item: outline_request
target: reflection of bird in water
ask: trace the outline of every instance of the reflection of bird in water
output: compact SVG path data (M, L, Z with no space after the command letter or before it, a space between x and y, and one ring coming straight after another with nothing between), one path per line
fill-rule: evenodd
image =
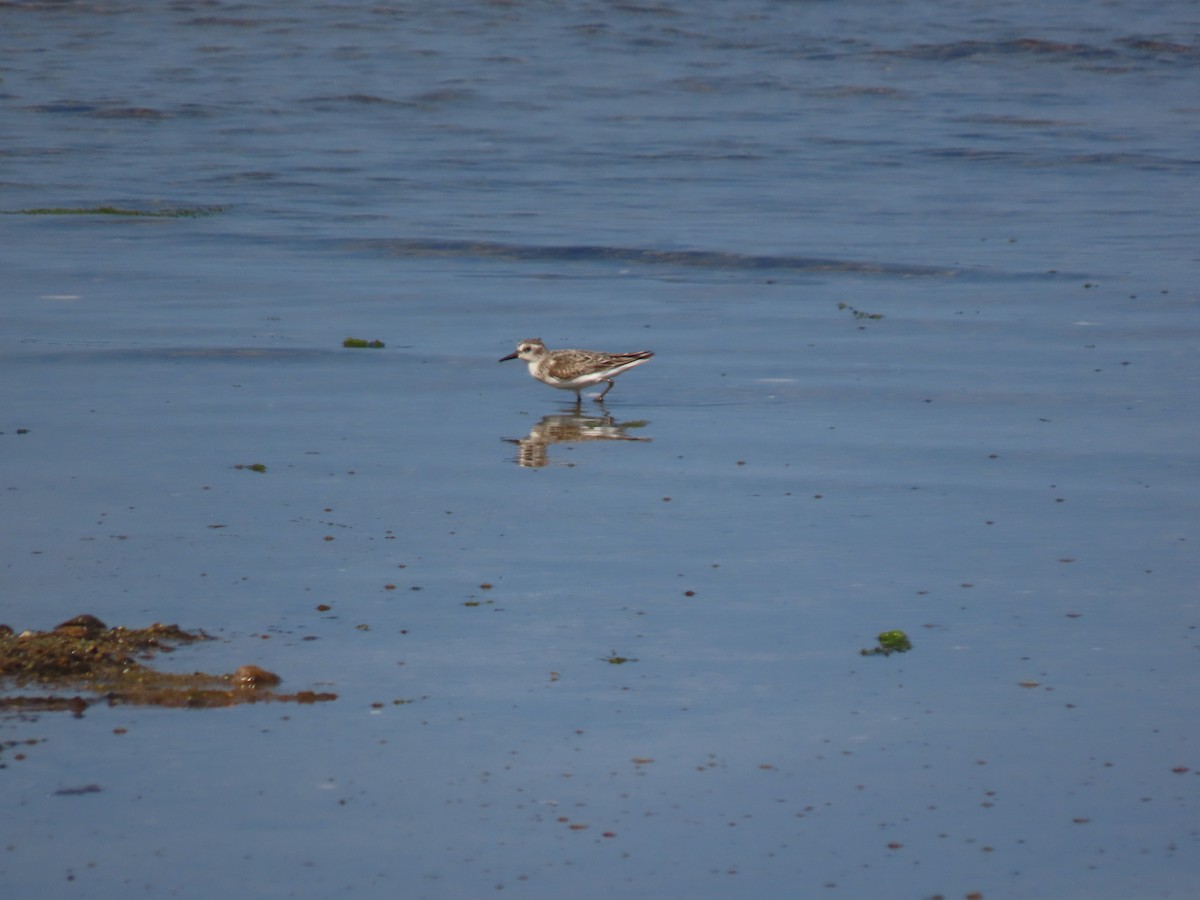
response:
M521 439L504 439L518 445L517 463L524 467L546 467L549 463L549 447L554 444L609 440L651 442L652 438L634 437L627 434L627 429L643 427L644 422L616 423L612 416L588 416L577 414L549 415L532 427L528 436Z
M610 354L596 351L570 349L548 350L540 338L521 340L515 352L500 359L501 362L517 358L527 362L532 377L554 388L575 391L577 404L581 399L581 390L604 382L608 385L595 400L600 402L614 385L613 377L650 359L654 354L649 351Z

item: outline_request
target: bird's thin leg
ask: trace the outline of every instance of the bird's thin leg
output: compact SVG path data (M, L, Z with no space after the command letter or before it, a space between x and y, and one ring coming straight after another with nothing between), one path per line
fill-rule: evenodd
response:
M595 399L596 402L602 402L606 394L611 390L614 385L614 381L611 379L607 379L607 386Z

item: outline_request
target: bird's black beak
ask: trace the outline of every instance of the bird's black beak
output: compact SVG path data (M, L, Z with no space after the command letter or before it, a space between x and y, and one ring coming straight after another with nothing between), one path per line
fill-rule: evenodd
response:
M499 359L498 362L508 361L514 359L518 357L518 352L514 352L510 354Z

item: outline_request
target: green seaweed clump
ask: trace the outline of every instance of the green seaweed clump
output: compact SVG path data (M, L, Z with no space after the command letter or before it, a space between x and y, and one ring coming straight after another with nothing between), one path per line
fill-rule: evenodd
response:
M174 625L155 624L141 629L108 626L93 615L81 615L64 622L50 631L17 633L7 625L0 625L0 688L18 687L22 691L10 696L0 692L0 710L67 710L79 717L94 702L104 701L111 706L127 704L183 708L214 708L268 701L311 703L336 699L337 694L317 694L309 690L285 695L271 690L282 681L279 676L253 665L240 666L234 673L217 675L200 672L181 674L160 672L145 664L158 654L170 652L178 645L211 639L204 632L189 633ZM25 692L32 688L71 692L74 696L52 693L35 697Z
M373 340L369 341L365 339L351 337L347 337L341 345L345 348L360 348L381 349L385 347L384 341L379 340Z
M873 655L880 655L887 656L893 653L902 653L912 649L912 643L904 631L900 630L883 631L877 636L878 646L870 649L863 649L859 652L864 656Z
M604 661L612 665L620 665L631 662L636 662L639 660L620 656L614 651L611 656L600 658Z

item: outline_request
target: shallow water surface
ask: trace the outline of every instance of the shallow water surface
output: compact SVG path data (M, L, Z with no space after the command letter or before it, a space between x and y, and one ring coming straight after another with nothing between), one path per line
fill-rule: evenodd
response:
M220 637L159 659L170 670L224 672L252 663L283 675L283 689L336 692L334 703L189 711L94 704L82 718L50 713L0 717L0 881L11 896L572 897L1187 897L1200 877L1197 849L1197 338L1197 101L1200 19L1193 4L880 3L368 5L263 3L0 4L0 355L1 623L40 630L87 611L115 626L173 622ZM499 358L533 335L556 347L656 351L654 360L620 377L605 403L575 406ZM886 629L904 629L915 648L889 657L859 655ZM345 337L384 341L384 349L343 349Z

